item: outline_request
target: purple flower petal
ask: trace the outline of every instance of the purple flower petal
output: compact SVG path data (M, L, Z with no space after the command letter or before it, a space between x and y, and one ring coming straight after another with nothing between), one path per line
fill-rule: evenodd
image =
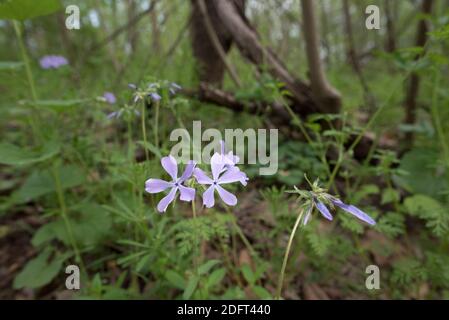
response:
M56 55L49 55L42 57L39 62L41 66L43 69L58 68L64 65L67 65L68 63L67 59L65 57Z
M151 93L150 96L153 101L157 101L156 102L161 100L161 96L159 94L155 93Z
M130 84L129 82L128 87L133 90L137 90L137 86L135 84L131 83Z
M179 178L179 182L183 182L191 177L196 165L197 164L193 161L189 161L189 162L186 166L184 171L180 179Z
M180 195L180 200L185 201L192 201L195 197L195 190L194 188L186 187L182 185L179 185Z
M317 209L318 209L323 216L327 219L332 221L333 219L333 218L328 209L324 204L318 201L316 204Z
M161 199L157 206L157 210L160 212L165 212L169 204L175 199L177 188L175 187L173 188L172 188L168 194L168 195Z
M211 159L210 163L211 165L211 169L214 182L215 181L218 179L220 173L221 173L224 166L224 163L221 155L215 152Z
M246 174L241 171L236 167L231 167L225 172L224 172L218 180L218 183L221 184L231 183L239 181L240 182L244 185L248 184L247 183L246 180L248 179L246 175Z
M168 188L173 187L173 183L168 182L160 179L150 179L146 181L145 186L145 190L149 193L158 193L163 191L167 189Z
M106 92L103 94L103 98L107 101L106 102L110 104L115 104L116 102L116 98L114 94L110 92Z
M203 194L202 196L203 198L203 205L204 205L208 208L210 208L214 206L215 202L214 195L215 185L211 185Z
M216 185L216 190L217 190L219 195L221 198L227 205L234 206L237 204L237 199L235 195L229 192L223 188L219 185Z
M177 173L178 171L176 159L172 156L170 155L166 157L163 157L161 160L161 164L167 173L172 177L173 181L176 181L177 179Z
M209 177L200 169L195 167L193 175L199 184L213 184L213 180Z
M361 220L371 225L375 225L376 223L371 217L364 212L358 208L352 205L348 205L344 203L340 200L339 199L335 199L331 201L337 206L349 213L355 216Z

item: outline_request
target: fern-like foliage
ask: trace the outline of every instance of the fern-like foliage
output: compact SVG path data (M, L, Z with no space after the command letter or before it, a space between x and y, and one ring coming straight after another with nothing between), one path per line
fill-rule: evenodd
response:
M448 234L449 228L449 211L437 200L425 195L418 194L407 198L404 203L407 210L410 215L415 216L426 221L426 225L432 232L436 236L441 238Z
M195 248L199 248L201 241L208 241L216 237L227 238L230 232L229 229L228 224L233 218L232 216L223 214L208 214L210 215L184 220L176 224L175 229L177 230L176 235L177 246L181 255L186 255L193 251Z

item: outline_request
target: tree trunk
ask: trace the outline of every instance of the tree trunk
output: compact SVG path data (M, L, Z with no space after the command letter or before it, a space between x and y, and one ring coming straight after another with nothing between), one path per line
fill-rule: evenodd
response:
M312 91L315 102L323 109L328 109L334 112L338 112L341 106L341 97L338 91L329 84L326 77L319 53L319 34L316 15L315 13L314 0L301 0L301 4L304 22L303 26L307 57Z
M395 18L394 9L393 6L396 4L392 4L390 0L385 0L384 3L385 12L386 18L386 25L387 37L385 45L385 51L390 52L390 53L395 51L396 49L395 22L394 24Z
M128 34L128 42L130 46L131 54L135 52L137 47L138 39L138 31L135 24L129 27L127 32ZM128 0L128 21L131 21L134 17L136 13L136 1L134 0Z
M409 125L415 124L416 118L417 102L418 92L419 94L420 80L418 73L413 72L411 75L408 83L406 96L405 101L405 114L405 123ZM420 47L424 47L426 43L427 39L427 33L429 30L428 23L426 19L422 18L419 23L417 29L416 37L415 46ZM424 15L430 14L432 10L433 0L422 0L421 5L421 13ZM405 136L405 149L409 149L413 144L414 136L414 132L407 132ZM416 61L423 55L415 57Z
M151 24L152 32L152 50L153 50L155 54L159 54L161 52L160 31L158 21L158 12L156 6L150 13Z
M220 54L215 48L214 44L206 31L205 33L206 28L205 24L198 1L192 0L191 12L192 16L191 33L192 39L193 53L198 63L198 72L200 81L209 83L221 88L225 69L225 64L220 58ZM228 53L233 42L232 36L222 24L219 19L217 8L212 0L205 1L208 15L214 30L222 48L225 53ZM242 8L244 8L244 1L239 1ZM239 13L243 15L243 10Z

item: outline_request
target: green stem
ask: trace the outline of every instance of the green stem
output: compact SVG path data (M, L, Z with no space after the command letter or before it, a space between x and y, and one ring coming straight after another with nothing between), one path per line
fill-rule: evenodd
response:
M128 131L127 129L128 136L127 134L128 142L128 158L130 162L134 162L133 147L132 130L131 119L128 119L127 121Z
M58 199L60 207L61 213L70 242L75 254L76 262L79 263L83 273L87 275L86 269L74 236L72 227L67 213L67 209L63 192L58 171L56 165L53 165L52 171L56 189Z
M238 225L234 218L230 220L232 220L232 223L234 227L242 241L249 251L252 257L253 256L257 261L259 258L257 253L254 249L247 238L244 234L240 227Z
M390 94L383 104L378 108L364 127L350 146L346 152L351 153L361 140L369 128L374 124L378 117L386 106L387 106L394 95L398 90L400 86L402 86L403 81L407 78L410 73L411 72L407 72L407 73L399 83ZM335 178L342 163L342 161L338 161L332 172L330 180L327 186L330 186Z
M149 153L147 144L148 144L147 140L146 129L146 120L145 116L146 112L146 106L144 102L142 104L141 118L142 136L143 134L144 147L146 160L149 161Z
M155 104L155 114L154 133L155 145L158 149L159 145L159 135L158 130L159 114L159 110L160 104L161 103L157 102Z
M311 138L308 134L305 128L301 119L295 114L291 108L287 103L283 102L282 104L292 118L293 119L293 123L297 125L301 132L304 136L309 144L313 145L313 142Z
M196 219L196 211L195 200L194 198L191 202L192 204L192 208L193 218Z
M437 103L438 99L438 92L440 84L440 79L441 75L436 69L434 72L434 81L431 106L433 120L435 124L436 129L443 151L447 168L449 169L449 148L447 142L445 138L445 134L441 122Z
M23 62L25 66L28 84L29 86L33 103L32 108L33 108L32 112L27 114L28 120L33 132L35 137L41 138L41 135L35 120L35 105L38 99L35 85L29 61L29 59L22 36L21 27L18 21L13 20L13 24L18 42Z
M290 252L294 237L298 228L304 212L304 209L301 209L301 211L298 216L295 223L291 233L284 256L283 262L280 275L278 281L277 289L276 298L278 301L281 297L282 290L285 274L285 272Z

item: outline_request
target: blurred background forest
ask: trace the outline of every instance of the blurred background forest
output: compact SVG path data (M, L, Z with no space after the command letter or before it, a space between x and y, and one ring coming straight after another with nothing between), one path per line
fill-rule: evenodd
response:
M294 188L310 189L304 174L346 202L359 206L378 222L372 228L339 209L330 223L314 211L312 220L298 230L289 255L281 297L287 299L449 299L449 95L448 90L449 0L264 0L84 0L0 0L0 298L7 299L271 299L275 297L286 247L301 206L295 194L285 192ZM202 128L279 128L279 171L273 176L260 176L257 165L240 165L250 178L247 186L230 186L239 203L233 208L216 199L216 207L205 209L197 195L195 216L190 203L175 202L161 215L155 208L163 194L146 194L144 186L148 177L166 179L159 160L168 154L174 143L169 141L171 130L184 127L191 132L193 120L202 120ZM67 290L65 268L72 263L81 268L81 290ZM368 265L380 267L380 289L368 290L365 284ZM366 24L368 5L379 7L380 28L368 30ZM80 13L80 29L67 29L68 5L77 5Z

